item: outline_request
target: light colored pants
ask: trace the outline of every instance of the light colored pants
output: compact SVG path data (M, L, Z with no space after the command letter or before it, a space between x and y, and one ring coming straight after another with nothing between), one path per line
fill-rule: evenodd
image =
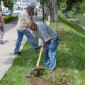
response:
M0 28L0 41L3 40L4 32L4 28Z

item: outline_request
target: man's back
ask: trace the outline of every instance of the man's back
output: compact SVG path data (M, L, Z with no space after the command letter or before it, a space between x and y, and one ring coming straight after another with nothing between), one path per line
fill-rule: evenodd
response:
M37 33L38 33L40 38L45 42L47 42L47 41L56 37L57 37L57 33L55 32L48 26L44 23L41 22L36 24L38 25L37 29Z

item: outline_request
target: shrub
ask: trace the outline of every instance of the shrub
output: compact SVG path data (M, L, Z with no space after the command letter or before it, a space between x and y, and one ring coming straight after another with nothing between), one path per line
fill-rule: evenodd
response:
M12 21L17 20L18 17L16 16L7 16L5 17L4 18L4 22L7 23L11 22Z

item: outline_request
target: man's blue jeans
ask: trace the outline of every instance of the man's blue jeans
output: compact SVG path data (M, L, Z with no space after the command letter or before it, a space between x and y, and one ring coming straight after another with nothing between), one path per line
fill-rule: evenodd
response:
M33 48L38 49L39 47L37 43L35 41L30 31L26 29L25 29L21 31L17 30L18 38L16 44L16 48L15 46L14 53L20 52L19 51L21 43L22 40L24 35L25 35L30 43L33 47Z
M56 51L58 44L58 37L53 39L49 42L48 41L44 49L44 65L51 71L53 71L55 69L56 65Z

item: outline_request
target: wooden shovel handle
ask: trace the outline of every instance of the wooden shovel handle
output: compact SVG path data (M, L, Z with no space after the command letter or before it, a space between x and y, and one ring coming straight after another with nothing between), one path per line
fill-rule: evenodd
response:
M40 51L39 56L37 61L36 68L38 68L40 63L41 56L43 51L43 46Z

